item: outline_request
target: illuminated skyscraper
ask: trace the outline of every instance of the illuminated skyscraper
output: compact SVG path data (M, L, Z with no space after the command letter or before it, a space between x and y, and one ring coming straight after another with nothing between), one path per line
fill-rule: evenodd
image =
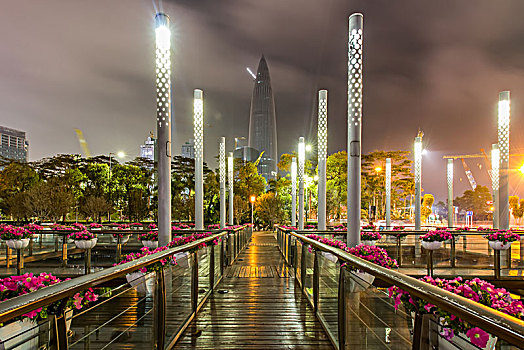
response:
M270 79L269 70L264 56L261 57L258 68L251 102L249 132L249 147L256 149L259 152L264 152L258 165L258 172L268 180L276 178L277 172L277 141L276 120L274 100Z

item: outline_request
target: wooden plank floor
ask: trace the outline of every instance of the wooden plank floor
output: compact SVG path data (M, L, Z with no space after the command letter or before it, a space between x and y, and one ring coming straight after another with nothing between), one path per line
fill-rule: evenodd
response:
M291 271L285 264L278 249L276 239L272 233L255 232L250 244L240 255L235 264L227 269L223 280L197 316L176 344L176 349L333 349L322 327L316 319L299 289L295 287L295 282Z

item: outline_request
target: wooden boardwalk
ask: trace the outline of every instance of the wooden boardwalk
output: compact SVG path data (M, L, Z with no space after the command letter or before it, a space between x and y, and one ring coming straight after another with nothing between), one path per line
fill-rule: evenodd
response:
M176 344L175 349L333 349L323 329L295 283L292 272L283 261L273 233L259 232L253 234L251 243L241 254L233 266L228 267L223 280Z

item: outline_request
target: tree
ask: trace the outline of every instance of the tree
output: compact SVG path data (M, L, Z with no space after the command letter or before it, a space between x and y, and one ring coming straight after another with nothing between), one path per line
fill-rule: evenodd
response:
M424 194L422 202L421 211L421 217L423 222L426 222L432 212L432 206L434 202L434 196L430 194Z
M492 199L491 193L487 187L479 185L475 190L466 190L461 197L456 197L454 201L454 205L458 207L462 211L473 211L474 215L477 220L488 220L490 215L490 205L487 203L490 203Z
M524 214L524 198L519 200L519 196L509 196L509 203L511 210L512 214L517 221L518 223L521 220Z
M92 219L93 221L100 222L101 218L107 213L111 210L111 205L107 199L103 197L91 195L85 198L85 199L80 206L80 212L88 218Z
M233 213L236 224L240 224L243 222L243 218L246 219L249 213L249 205L247 201L243 199L240 195L235 194L234 197L233 209Z
M255 209L257 216L263 223L272 227L275 223L283 221L284 216L284 212L282 203L278 197L275 192L268 192L258 197L255 203Z
M342 151L328 156L326 163L327 195L327 211L328 215L340 218L341 214L341 207L346 206L347 200L347 152Z
M40 181L37 173L30 164L17 162L9 162L0 172L0 210L7 213L11 213L15 212L21 215L20 208L10 208L11 205L19 206L20 196L17 195L28 191ZM18 199L13 198L18 196Z

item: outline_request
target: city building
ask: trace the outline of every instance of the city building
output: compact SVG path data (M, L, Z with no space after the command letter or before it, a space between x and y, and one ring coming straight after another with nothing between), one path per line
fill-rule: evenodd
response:
M182 145L181 149L181 153L182 157L194 159L195 157L195 146L194 139L190 139L189 141Z
M23 162L28 162L28 142L26 139L26 132L17 130L11 128L0 126L0 136L1 140L0 149L0 157L18 161Z
M233 154L234 158L243 160L245 162L250 162L254 163L256 162L258 158L260 153L256 149L246 146L240 146L235 149Z
M277 172L277 136L276 119L274 99L270 78L269 71L265 58L262 56L257 71L251 103L249 129L249 135L248 146L258 151L262 155L258 167L259 173L267 180L276 178Z
M148 159L152 161L156 161L156 152L155 154L156 146L156 140L154 137L153 133L150 133L150 135L146 140L144 144L140 146L140 157Z

